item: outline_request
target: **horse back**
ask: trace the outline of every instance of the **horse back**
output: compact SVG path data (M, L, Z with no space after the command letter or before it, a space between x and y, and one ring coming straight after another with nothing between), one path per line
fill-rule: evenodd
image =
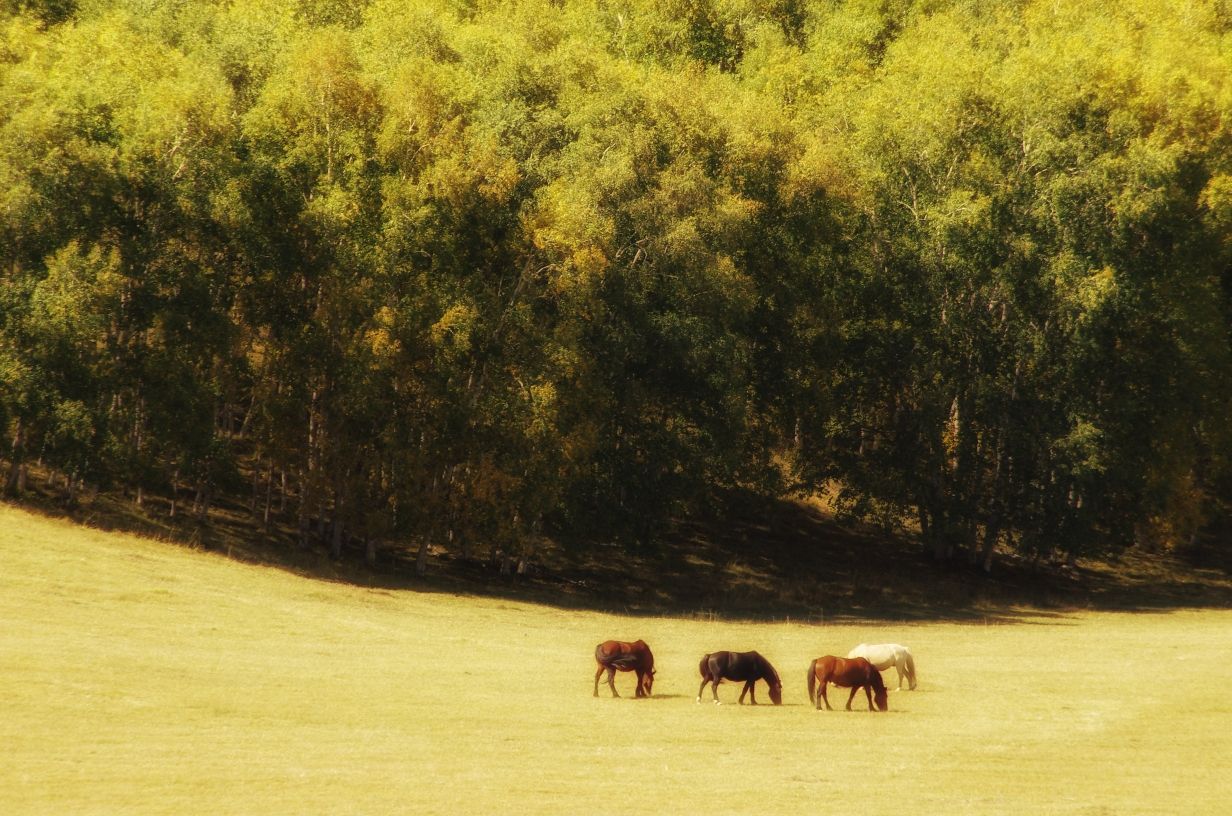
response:
M763 675L763 667L766 661L755 651L748 652L727 652L726 666L723 671L723 676L727 679L738 681L744 681L760 679Z
M642 639L632 643L612 640L608 640L598 645L595 652L595 659L600 665L609 666L623 670L632 670L637 669L648 670L653 667L653 656L647 644Z
M814 661L814 673L819 682L829 682L846 687L869 684L874 676L880 681L880 674L869 660L863 657L843 658L828 654Z
M869 685L876 689L885 688L877 665L863 656L849 659L839 659L841 664L838 668L848 679L848 685Z
M871 644L861 643L850 651L847 656L850 660L862 656L878 669L885 669L895 665L902 655L909 654L907 648L897 644Z

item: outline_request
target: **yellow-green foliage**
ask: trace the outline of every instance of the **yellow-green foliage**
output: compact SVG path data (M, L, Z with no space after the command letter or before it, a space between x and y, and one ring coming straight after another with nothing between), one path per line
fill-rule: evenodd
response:
M85 485L126 489L157 502L192 489L201 513L245 484L250 466L285 485L298 521L327 516L336 549L352 538L400 548L422 540L471 555L497 531L530 556L543 538L652 543L685 511L713 508L717 493L842 484L841 509L890 527L916 526L939 560L965 548L1077 559L1144 541L1185 547L1232 504L1229 277L1232 254L1232 20L1226 0L1091 2L1087 0L162 0L9 0L0 4L0 425L8 491L21 488L23 462L36 457L70 493Z
M1215 813L1223 810L1232 674L1229 611L1130 614L1004 615L1000 624L754 623L614 616L506 601L331 584L150 541L95 532L0 507L5 566L0 575L0 745L0 789L5 813L807 813L835 808L865 813ZM805 671L811 657L846 650L861 640L905 641L918 657L919 691L891 693L889 714L856 710L819 713L806 706ZM739 707L731 683L720 688L724 706L695 705L700 654L720 648L760 650L779 668L784 681L785 706ZM607 637L645 638L656 651L659 668L654 700L633 701L631 676L618 677L621 700L591 698L594 644Z

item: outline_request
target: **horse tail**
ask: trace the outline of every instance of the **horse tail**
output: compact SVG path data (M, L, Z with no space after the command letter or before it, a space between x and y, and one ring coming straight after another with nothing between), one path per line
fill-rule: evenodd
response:
M704 679L710 679L709 665L710 653L704 655L700 662L699 667L700 676Z
M815 658L810 664L807 681L810 703L815 705L816 697L816 667L817 661Z
M904 648L905 666L910 689L915 690L917 683L915 668L913 657L908 649Z
M595 661L601 665L605 665L605 661L606 653L603 648L604 644L602 643L595 647Z

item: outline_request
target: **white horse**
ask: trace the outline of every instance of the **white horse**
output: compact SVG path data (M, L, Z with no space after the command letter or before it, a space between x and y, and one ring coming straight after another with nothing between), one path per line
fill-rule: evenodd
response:
M898 690L902 690L904 676L908 679L910 690L915 690L917 685L914 661L908 648L898 644L869 644L861 643L848 653L847 658L864 657L878 670L885 670L892 666L897 669L898 677Z

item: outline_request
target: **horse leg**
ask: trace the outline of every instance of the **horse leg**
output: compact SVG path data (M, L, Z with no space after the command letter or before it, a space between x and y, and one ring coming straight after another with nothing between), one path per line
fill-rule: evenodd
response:
M860 686L853 686L846 705L846 710L852 710L852 702L856 693L860 690Z
M869 712L874 711L873 697L871 685L867 685L863 687L867 697L868 701L868 708Z
M643 684L644 672L641 669L635 670L637 681L637 687L635 693L635 698L641 698L644 696L643 689Z
M895 665L898 677L898 686L896 690L901 691L903 687L904 671L904 667L901 661L896 660Z
M619 695L614 684L614 678L616 670L612 667L608 667L607 671L608 673L608 677L607 682L612 692L612 697L619 697Z
M598 690L599 680L605 668L602 664L599 664L594 680L594 697L598 697Z
M749 680L747 686L750 693L750 700L752 705L756 705L758 704L756 700L755 691L756 680Z
M820 710L824 701L825 710L833 710L828 701L827 688L830 680L827 677L819 679L819 689L817 699L816 708Z
M702 699L701 695L705 687L710 680L709 676L704 676L700 685L696 700L697 703L701 703Z

